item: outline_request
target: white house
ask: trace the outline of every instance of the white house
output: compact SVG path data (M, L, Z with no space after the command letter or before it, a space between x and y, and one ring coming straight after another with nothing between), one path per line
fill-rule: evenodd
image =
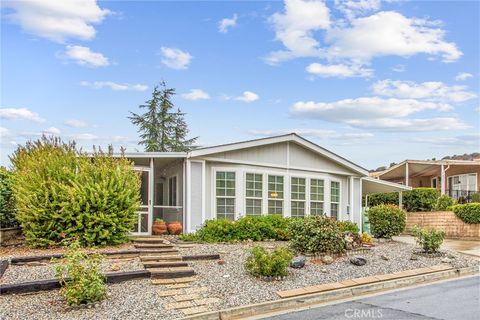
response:
M138 213L138 223L133 233L143 235L151 234L153 221L158 218L168 221L182 221L185 232L191 232L199 228L206 220L218 218L237 219L246 215L259 215L280 214L286 217L293 216L299 217L323 214L342 220L350 220L362 227L362 195L378 192L388 192L410 190L410 187L368 177L368 170L293 133L285 135L197 149L190 152L159 152L129 153L124 155L133 161L136 169L141 172L142 180L141 186L142 204Z

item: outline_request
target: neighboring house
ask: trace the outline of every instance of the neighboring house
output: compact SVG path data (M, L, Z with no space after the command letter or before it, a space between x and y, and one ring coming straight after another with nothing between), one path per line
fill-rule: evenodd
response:
M480 160L406 160L386 170L369 174L380 179L410 186L414 188L421 187L430 187L438 189L441 194L446 194L458 200L465 201L469 201L473 193L480 191Z
M187 153L169 152L157 152L129 153L124 155L133 161L136 169L141 172L142 180L141 188L142 204L139 210L139 220L133 234L151 234L152 224L155 219L160 218L166 221L182 221L185 232L192 232L199 228L206 220L218 218L236 219L246 215L262 215L279 214L287 217L326 214L341 220L350 220L362 226L362 196L369 193L402 191L412 189L405 186L368 177L367 170L295 134L279 136L210 147L197 149Z

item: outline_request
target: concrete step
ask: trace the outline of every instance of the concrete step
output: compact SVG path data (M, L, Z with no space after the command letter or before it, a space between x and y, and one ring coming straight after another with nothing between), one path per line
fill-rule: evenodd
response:
M182 257L180 255L176 255L172 254L170 255L164 254L166 255L154 255L140 256L140 260L143 262L148 261L182 261Z
M194 270L190 267L172 267L168 268L150 268L149 270L151 274L151 278L156 279L170 279L175 278L190 277L194 275L196 275L195 274Z
M181 267L187 267L188 265L188 263L180 261L153 261L149 262L143 262L144 267L147 268L162 268Z
M134 244L134 247L138 249L172 249L173 247L173 245L172 244L154 243L140 243L138 244Z

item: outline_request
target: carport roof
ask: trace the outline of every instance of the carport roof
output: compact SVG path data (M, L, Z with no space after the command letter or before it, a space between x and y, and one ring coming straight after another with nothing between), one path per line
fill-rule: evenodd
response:
M382 180L369 177L363 177L362 180L362 195L376 193L381 193L396 192L407 191L412 190L412 187L407 186L400 184Z

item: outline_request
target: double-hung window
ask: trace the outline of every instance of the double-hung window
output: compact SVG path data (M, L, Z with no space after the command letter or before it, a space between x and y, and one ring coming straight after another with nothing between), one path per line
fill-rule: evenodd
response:
M305 217L306 188L306 178L291 177L291 217Z
M324 180L318 179L311 179L310 182L310 215L322 215L324 212Z
M261 215L262 213L263 181L263 175L261 174L250 173L246 173L245 179L246 183L245 194L245 215Z
M340 204L340 182L335 181L331 181L330 190L331 188L331 197L330 212L330 216L333 218L338 219L339 210Z
M282 176L268 175L268 214L276 214L283 215L283 209L284 187L284 177Z
M235 189L236 177L235 172L218 171L216 174L216 208L217 218L223 218L231 220L234 220L235 216Z

